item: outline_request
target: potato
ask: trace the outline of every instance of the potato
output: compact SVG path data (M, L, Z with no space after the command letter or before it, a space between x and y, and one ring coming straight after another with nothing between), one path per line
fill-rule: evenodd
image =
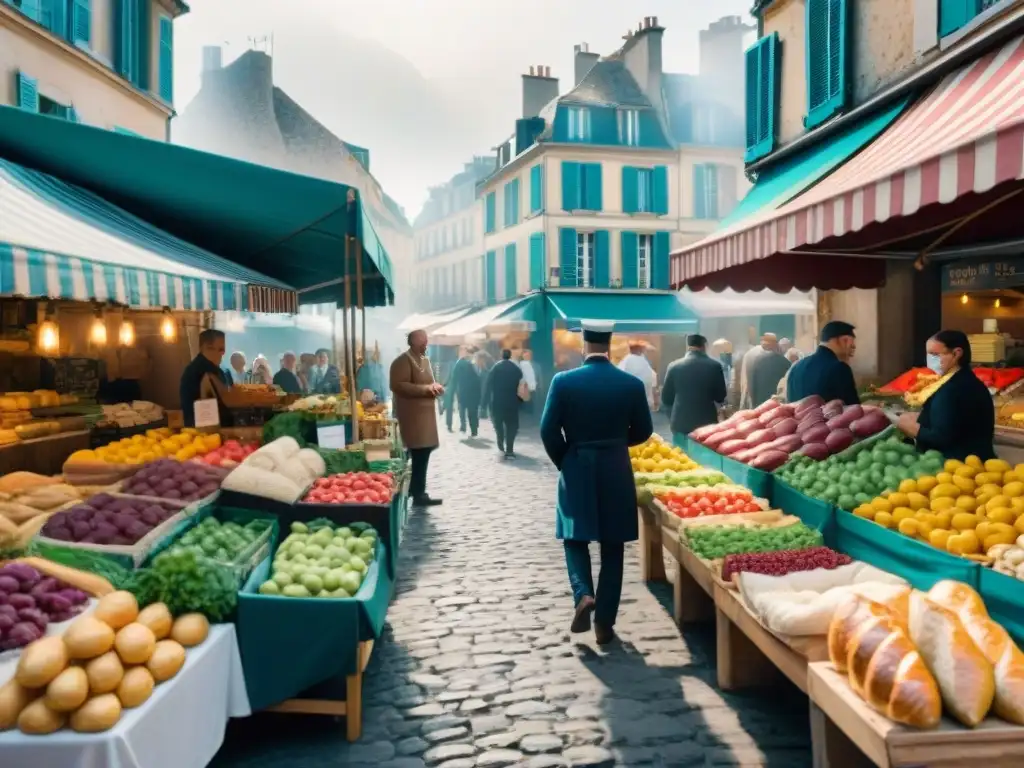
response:
M173 619L166 605L162 603L153 603L142 610L139 614L137 621L150 629L158 641L167 637L170 633L173 623Z
M69 626L64 635L64 641L71 659L90 659L103 655L113 647L115 636L114 631L109 624L91 615L87 615L76 620Z
M125 708L136 707L144 703L152 694L155 684L154 677L146 667L139 666L131 668L127 671L117 689L116 696Z
M12 678L0 688L0 731L6 730L15 726L22 711L34 700L39 696L38 690L25 688Z
M89 699L83 706L71 714L70 721L71 728L75 731L83 733L92 733L105 731L114 726L121 717L122 706L117 696L113 694L103 694Z
M23 651L15 673L15 678L19 683L27 688L41 688L47 685L68 666L68 653L62 637L57 637L45 637L35 641L26 647Z
M136 620L139 610L136 598L130 592L119 590L100 599L93 613L94 617L106 623L116 631Z
M184 647L179 643L173 640L162 640L157 643L152 655L146 665L156 682L163 682L175 676L185 663L186 655Z
M204 615L197 613L189 613L181 616L175 621L171 631L171 638L187 648L200 644L205 640L209 632L209 623Z
M82 667L71 666L67 668L48 684L44 698L46 705L55 712L70 712L83 704L89 695L89 684L86 672Z
M24 734L41 735L53 733L63 727L67 721L65 715L54 711L47 706L43 698L38 698L30 703L23 709L18 718L18 727Z
M156 639L152 631L142 624L135 622L127 625L118 631L115 637L114 647L124 664L142 664L149 660L155 647Z
M112 692L116 690L124 675L124 668L116 651L111 650L101 656L91 660L86 664L85 669L89 683L90 693L94 695Z

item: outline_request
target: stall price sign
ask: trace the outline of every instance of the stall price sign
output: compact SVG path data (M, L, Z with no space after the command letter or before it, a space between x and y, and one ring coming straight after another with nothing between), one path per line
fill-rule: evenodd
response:
M344 424L317 426L317 435L318 445L322 448L341 450L345 449L346 445L346 433Z
M194 408L195 428L213 427L220 426L218 402L216 398L211 398L194 401Z
M942 291L947 292L964 292L1007 288L1024 284L1024 258L1011 258L992 262L956 262L943 267L942 276Z

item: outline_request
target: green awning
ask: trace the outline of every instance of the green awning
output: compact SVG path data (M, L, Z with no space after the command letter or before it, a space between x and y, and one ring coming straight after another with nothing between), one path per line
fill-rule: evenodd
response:
M546 292L553 319L569 328L578 327L582 320L598 320L614 322L615 333L687 333L697 330L698 318L682 304L675 293L665 292L607 291L584 290L586 291Z
M343 276L346 236L355 237L362 246L363 301L366 306L380 306L393 301L392 265L360 204L358 191L345 185L262 166L167 143L118 133L8 107L0 107L0 157L39 170L91 191L162 230L235 263L297 288L301 304L340 302L345 298ZM356 253L356 245L350 244L350 256Z
M757 181L733 210L720 223L718 229L723 231L759 211L767 212L782 205L813 185L876 138L903 113L910 100L908 96L887 109L853 125L830 140L821 142L806 150L772 165L759 172Z

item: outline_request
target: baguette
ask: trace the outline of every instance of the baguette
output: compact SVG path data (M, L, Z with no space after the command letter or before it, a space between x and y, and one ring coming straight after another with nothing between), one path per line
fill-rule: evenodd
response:
M929 592L930 598L944 607L957 613L969 635L993 667L995 684L993 711L999 718L1018 725L1024 725L1024 654L1001 625L991 619L979 594L966 584L950 580L944 580L935 584Z

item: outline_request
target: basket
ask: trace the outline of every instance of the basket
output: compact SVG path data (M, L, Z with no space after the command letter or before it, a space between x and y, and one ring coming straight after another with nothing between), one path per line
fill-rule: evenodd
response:
M359 423L359 430L360 440L383 440L387 439L389 432L389 422L385 420L369 420L365 421L361 420Z
M240 389L235 386L222 392L220 397L225 407L230 409L243 408L270 408L282 404L285 398L271 390L258 390Z

